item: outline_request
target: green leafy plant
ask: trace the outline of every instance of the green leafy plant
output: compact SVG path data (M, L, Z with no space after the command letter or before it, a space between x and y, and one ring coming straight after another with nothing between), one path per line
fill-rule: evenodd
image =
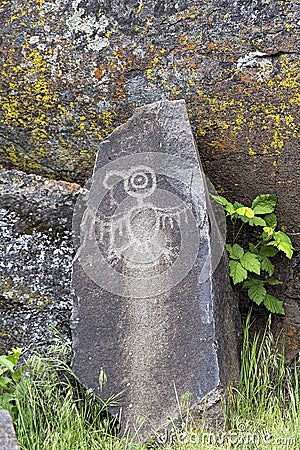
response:
M229 261L230 275L235 285L241 284L243 288L247 290L248 295L251 300L258 305L263 304L271 313L284 314L283 302L276 297L267 292L267 286L282 284L281 281L272 278L275 269L272 259L278 252L284 253L287 258L291 259L293 254L293 248L291 240L283 231L277 230L277 218L274 211L277 203L277 197L270 194L263 194L256 197L253 201L250 208L238 202L232 203L222 196L212 196L217 202L221 204L232 223L233 235L231 244L226 244L226 249L229 255L230 263ZM260 231L252 233L256 241L248 243L248 249L245 250L237 241L240 236L242 230L246 224Z
M6 355L1 355L0 358L0 408L7 409L14 418L17 412L15 404L15 391L16 387L20 381L25 367L16 368L20 357L22 352L22 348L14 348Z

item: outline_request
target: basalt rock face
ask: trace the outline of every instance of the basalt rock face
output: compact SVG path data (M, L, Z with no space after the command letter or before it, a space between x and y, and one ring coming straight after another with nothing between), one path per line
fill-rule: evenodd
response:
M197 2L184 0L174 3L156 0L112 2L107 0L73 1L22 0L18 2L2 2L1 17L3 24L1 95L2 122L1 129L1 160L4 165L75 182L84 180L91 171L99 138L104 137L116 126L124 122L132 114L134 107L162 99L184 98L187 102L192 123L206 171L216 186L232 197L249 200L255 194L272 191L280 196L279 209L291 231L298 232L296 180L299 175L299 160L297 156L299 92L299 5L292 1L269 0L252 2L240 0L234 2L214 0ZM284 200L289 189L289 201Z
M205 171L218 190L232 200L249 201L257 194L270 192L279 195L278 212L281 225L285 225L296 247L300 245L298 185L299 173L299 159L298 155L300 90L299 23L300 8L298 3L290 0L227 1L211 0L195 2L190 0L169 1L147 0L142 2L97 0L82 1L78 0L20 0L19 2L0 2L1 39L0 160L3 166L82 184L91 173L98 144L115 126L125 122L136 107L158 100L185 98L190 118ZM299 258L298 253L282 278L288 283L281 296L293 302L293 310L299 318ZM299 330L295 335L296 349L300 349Z
M36 175L29 175L15 170L9 171L2 169L0 187L0 322L0 350L1 354L15 346L21 346L25 351L47 346L53 337L53 327L59 330L65 337L69 336L69 322L72 304L72 296L70 290L70 277L71 265L74 252L71 229L73 209L79 186L61 181L50 180Z

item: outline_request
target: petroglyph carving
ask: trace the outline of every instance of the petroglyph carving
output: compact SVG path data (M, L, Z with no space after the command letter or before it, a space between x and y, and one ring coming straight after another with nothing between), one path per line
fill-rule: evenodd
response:
M117 211L112 217L101 218L98 222L100 230L100 240L104 241L107 235L109 240L107 255L110 264L115 265L122 259L128 268L145 270L162 263L170 265L178 255L179 251L177 247L172 245L171 231L176 228L180 228L183 221L187 223L186 207L171 206L167 209L159 207L151 197L157 188L157 177L152 168L143 165L139 165L127 171L108 171L102 185L110 191L114 186L109 182L119 178L123 180L124 191L127 195L126 210Z

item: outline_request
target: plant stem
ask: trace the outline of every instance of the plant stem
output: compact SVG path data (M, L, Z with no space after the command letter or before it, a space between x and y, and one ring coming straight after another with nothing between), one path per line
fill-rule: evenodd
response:
M240 233L244 226L244 223L242 223L237 233L233 239L233 243L235 243Z

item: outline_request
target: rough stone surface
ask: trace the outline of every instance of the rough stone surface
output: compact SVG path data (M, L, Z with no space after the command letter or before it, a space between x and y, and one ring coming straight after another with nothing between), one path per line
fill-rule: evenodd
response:
M201 402L205 396L217 389L219 393L238 378L238 344L239 318L236 299L231 291L222 245L217 238L219 232L207 196L204 175L200 167L184 101L161 101L138 109L128 122L114 131L100 146L87 206L82 223L81 245L74 261L73 274L73 285L77 298L73 313L74 369L81 382L106 400L120 392L119 406L110 409L116 413L122 411L121 418L122 433L133 432L136 439L146 440L156 430L161 430L179 415L179 405L187 394L193 407Z
M0 410L0 446L1 450L18 450L19 448L17 442L14 428L13 424L12 419L8 411L4 410Z
M292 0L238 1L218 0L201 1L181 0L175 3L159 0L113 2L109 0L91 0L84 2L77 0L22 0L18 2L2 2L0 8L3 33L1 87L1 160L4 165L77 182L90 174L99 139L128 118L136 106L162 99L184 98L187 102L190 116L205 170L216 186L232 198L246 200L262 191L277 193L280 199L278 207L282 221L290 232L299 233L297 181L299 177L298 143L299 133L299 4Z
M72 303L72 297L70 291L70 280L71 264L74 253L71 230L73 208L79 186L70 183L53 181L34 175L29 175L16 171L6 171L2 169L0 187L0 310L0 353L4 352L16 345L28 350L47 345L52 333L51 326L55 327L65 335L69 336L69 321Z

